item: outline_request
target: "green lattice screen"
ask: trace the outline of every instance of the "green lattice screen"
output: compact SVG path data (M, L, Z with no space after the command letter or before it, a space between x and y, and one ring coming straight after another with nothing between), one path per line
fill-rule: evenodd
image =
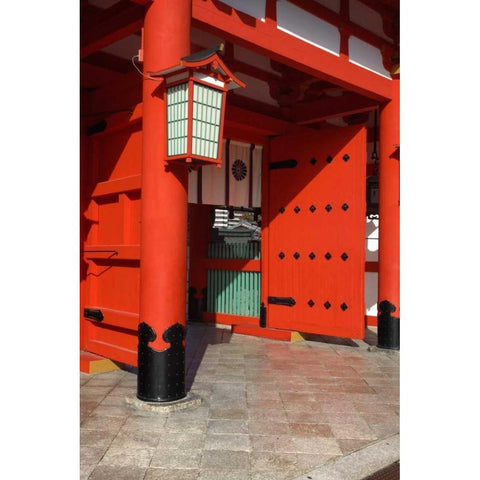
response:
M242 316L260 317L260 287L261 283L260 272L253 272L222 270L208 270L207 289L207 312L220 313Z
M187 128L188 106L188 83L184 83L167 88L167 106L168 152L168 156L178 155L187 153L187 136L188 132Z
M218 154L219 136L219 130L221 118L222 92L198 83L194 83L193 108L193 127L192 150L192 154L212 158L216 158Z

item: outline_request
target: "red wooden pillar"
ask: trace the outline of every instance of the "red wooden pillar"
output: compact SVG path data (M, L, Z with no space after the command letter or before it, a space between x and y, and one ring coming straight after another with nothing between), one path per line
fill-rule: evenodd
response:
M185 397L185 340L187 244L187 204L188 172L185 167L166 165L166 105L164 84L156 80L143 77L143 137L140 286L140 314L138 354L138 373L137 396L141 400L157 402L170 401ZM191 0L154 0L146 10L144 25L143 52L143 73L159 71L178 64L180 58L190 54Z
M400 280L399 276L400 238L399 234L400 220L400 178L399 145L400 141L399 132L399 78L394 78L392 87L393 93L392 100L380 110L379 133L379 232L378 296L378 346L382 348L399 349L400 345L399 327L400 319Z

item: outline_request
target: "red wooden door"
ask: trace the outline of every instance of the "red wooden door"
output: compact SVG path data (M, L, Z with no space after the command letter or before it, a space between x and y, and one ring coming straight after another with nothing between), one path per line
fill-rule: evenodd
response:
M267 326L304 332L354 338L364 338L364 257L366 149L366 128L355 126L345 128L331 127L312 133L278 137L271 141L269 204L268 209L268 262L269 268L268 285Z
M139 119L120 123L111 127L113 119L108 118L107 129L88 138L87 170L84 202L86 210L82 212L86 225L82 256L82 279L85 285L82 307L82 327L83 335L81 348L117 361L137 366L137 330L139 318L140 242L140 227L142 131Z

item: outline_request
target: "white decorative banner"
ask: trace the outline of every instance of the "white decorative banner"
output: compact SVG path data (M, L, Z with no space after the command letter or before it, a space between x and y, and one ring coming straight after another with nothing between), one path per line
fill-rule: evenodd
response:
M199 190L201 194L200 203L220 206L253 207L261 207L262 159L263 147L247 143L235 141L229 141L228 175L227 170L226 142L224 138L222 146L222 159L221 168L210 166L201 167L197 170L193 170L189 172L188 203L199 203ZM228 202L226 197L228 191Z
M229 175L228 179L229 185L229 205L232 206L248 207L249 205L250 168L250 151L251 145L249 144L232 141L231 140L229 150Z
M261 197L262 175L262 162L263 146L255 146L253 153L252 181L252 207L261 207Z

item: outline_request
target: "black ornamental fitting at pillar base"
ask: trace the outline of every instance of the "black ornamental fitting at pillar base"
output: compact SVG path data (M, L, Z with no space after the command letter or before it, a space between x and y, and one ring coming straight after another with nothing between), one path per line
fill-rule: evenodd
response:
M160 351L155 350L148 345L157 338L154 328L143 322L138 326L138 363L137 396L140 400L150 402L168 402L178 400L186 397L185 386L185 349L184 345L185 335L185 327L178 323L167 328L162 335L164 341L171 344L167 349Z
M378 316L377 320L378 324L377 333L377 346L380 348L396 350L400 350L400 318L392 315L396 310L395 305L386 300L379 303L378 308Z

